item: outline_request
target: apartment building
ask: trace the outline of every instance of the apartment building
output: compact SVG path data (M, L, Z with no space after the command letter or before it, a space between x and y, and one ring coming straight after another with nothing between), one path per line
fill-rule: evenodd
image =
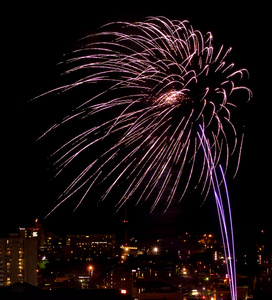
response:
M35 286L37 286L37 238L23 238L18 236L18 234L10 234L9 238L0 238L0 287L8 286L17 282L26 282Z

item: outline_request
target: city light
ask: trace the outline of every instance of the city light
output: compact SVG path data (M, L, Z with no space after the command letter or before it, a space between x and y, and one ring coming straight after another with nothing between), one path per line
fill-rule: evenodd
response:
M62 261L63 265L69 266L70 259L76 260L84 266L78 275L71 274L59 277L59 270L49 272L55 277L54 285L60 287L68 285L72 288L91 289L98 287L105 289L116 289L125 297L134 293L136 297L141 293L145 293L145 281L156 282L166 277L170 285L161 289L155 285L150 284L150 291L158 293L164 293L176 285L176 279L180 280L176 297L179 296L185 282L194 283L194 289L183 295L195 299L216 299L216 295L220 295L223 283L225 290L233 281L222 262L223 249L218 248L213 254L218 256L217 260L210 254L208 262L200 260L198 255L192 257L189 264L187 260L189 251L195 251L195 254L207 253L211 250L199 246L199 239L195 235L192 243L184 242L183 236L179 241L169 240L167 247L160 247L160 241L155 242L149 241L138 247L127 245L119 245L121 261L118 261L100 277L103 268L98 267L104 260L104 256L98 257L94 264L93 257L98 250L105 254L107 258L112 259L120 256L113 252L109 254L104 240L107 235L102 235L98 241L98 235L93 235L94 240L90 241L85 240L86 236L66 238L66 245L70 248L68 252L62 247L62 237L56 237L54 253L50 247L43 245L38 250L39 256L38 269L33 267L33 276L39 280L38 284L47 290L53 289L52 283L48 283L47 278L43 278L44 269L50 268L51 260L47 259L53 255ZM27 257L28 250L20 238L15 237L0 239L0 254L5 253L4 258L2 278L0 272L0 286L8 286L18 281L25 282L27 269L26 264L32 256ZM182 246L184 250L183 258L180 258L181 250L175 251L177 260L173 265L172 259L165 255L168 251L170 245ZM271 271L267 265L266 273L255 279L259 284L266 284L272 282ZM266 244L260 244L256 249L256 255L262 253L262 260L266 253ZM250 294L248 290L243 287L238 289L238 299L246 299L239 296ZM32 252L37 249L36 239L32 236L21 238L29 242L34 241ZM52 244L53 240L52 232L44 238L45 243ZM247 255L240 255L244 264ZM10 258L15 255L19 258L15 261ZM88 241L90 248L83 249ZM211 243L215 246L217 242L215 238ZM64 257L64 253L69 254L69 259ZM210 286L214 286L214 291L210 290ZM234 260L230 255L227 260ZM129 255L133 260L127 259ZM268 265L270 260L266 258Z
M90 266L88 266L89 277L92 277L93 275L94 268L91 264Z
M191 292L191 295L194 296L198 296L199 295L199 291L195 289L194 288Z
M153 251L156 255L159 251L158 247L154 247L153 250Z
M187 275L187 269L184 267L182 270L182 274L185 275Z

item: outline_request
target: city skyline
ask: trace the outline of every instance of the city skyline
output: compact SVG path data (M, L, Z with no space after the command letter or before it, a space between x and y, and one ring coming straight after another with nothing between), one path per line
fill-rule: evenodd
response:
M46 297L46 291L53 295L55 291L66 292L70 290L82 294L82 290L92 291L99 290L114 290L137 298L152 299L152 294L172 299L180 299L193 292L205 295L207 300L229 295L227 270L223 247L219 236L211 232L200 234L185 232L175 237L170 237L154 240L138 240L130 239L126 242L126 233L119 242L116 235L111 233L97 234L67 234L60 236L56 233L47 231L37 219L29 227L19 229L17 234L11 234L7 237L0 239L0 254L1 258L0 283L1 293L9 293L7 287L11 286L21 290L29 284L39 287L34 291ZM239 299L246 299L251 295L260 296L260 290L270 296L271 290L271 276L272 248L268 243L267 233L260 231L255 237L251 236L256 242L254 249L249 249L241 244L237 245L237 274ZM125 221L123 227L124 230L127 224Z

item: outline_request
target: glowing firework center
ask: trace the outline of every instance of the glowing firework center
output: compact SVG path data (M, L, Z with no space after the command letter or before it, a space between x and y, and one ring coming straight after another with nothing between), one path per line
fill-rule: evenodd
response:
M163 106L170 105L177 105L184 101L186 101L189 99L184 92L180 91L172 90L168 93L166 93L160 96L155 102L157 102L161 105Z

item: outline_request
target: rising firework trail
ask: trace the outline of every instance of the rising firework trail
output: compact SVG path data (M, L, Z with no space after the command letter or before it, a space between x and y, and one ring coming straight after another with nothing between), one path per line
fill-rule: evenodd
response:
M229 282L231 297L231 299L236 300L237 298L236 270L235 254L234 239L233 227L232 222L232 216L228 190L224 172L222 167L223 166L219 165L219 172L216 170L212 156L210 152L210 147L206 138L205 133L203 129L200 124L200 130L201 134L198 133L199 140L201 141L201 145L204 152L204 155L207 162L209 171L216 204L219 220L220 227L224 250L224 254L229 278ZM223 181L223 187L221 187L219 179L221 177ZM222 193L223 191L225 194L224 196ZM223 200L225 196L226 201Z
M116 210L120 209L128 200L133 198L136 204L143 200L151 200L151 211L161 202L166 210L174 201L179 202L184 196L187 190L198 189L204 200L213 189L216 202L227 257L234 257L231 218L226 221L221 193L221 186L225 187L225 194L229 205L225 175L230 166L234 166L233 176L238 171L243 139L243 135L233 120L233 112L252 97L251 90L242 83L249 77L247 69L238 69L229 57L232 49L224 46L214 47L212 32L204 34L192 27L188 21L173 21L163 17L149 17L143 22L130 23L124 22L111 23L101 27L97 33L88 36L83 39L84 47L76 51L65 61L67 84L45 94L68 93L70 100L76 98L75 108L60 122L53 125L43 136L66 126L73 129L70 137L51 155L55 160L56 176L80 162L81 169L58 199L58 203L50 213L72 197L78 201L75 210L94 189L102 202L111 193L120 196L116 202ZM230 232L224 230L226 226L231 226ZM236 290L231 297L236 297Z

